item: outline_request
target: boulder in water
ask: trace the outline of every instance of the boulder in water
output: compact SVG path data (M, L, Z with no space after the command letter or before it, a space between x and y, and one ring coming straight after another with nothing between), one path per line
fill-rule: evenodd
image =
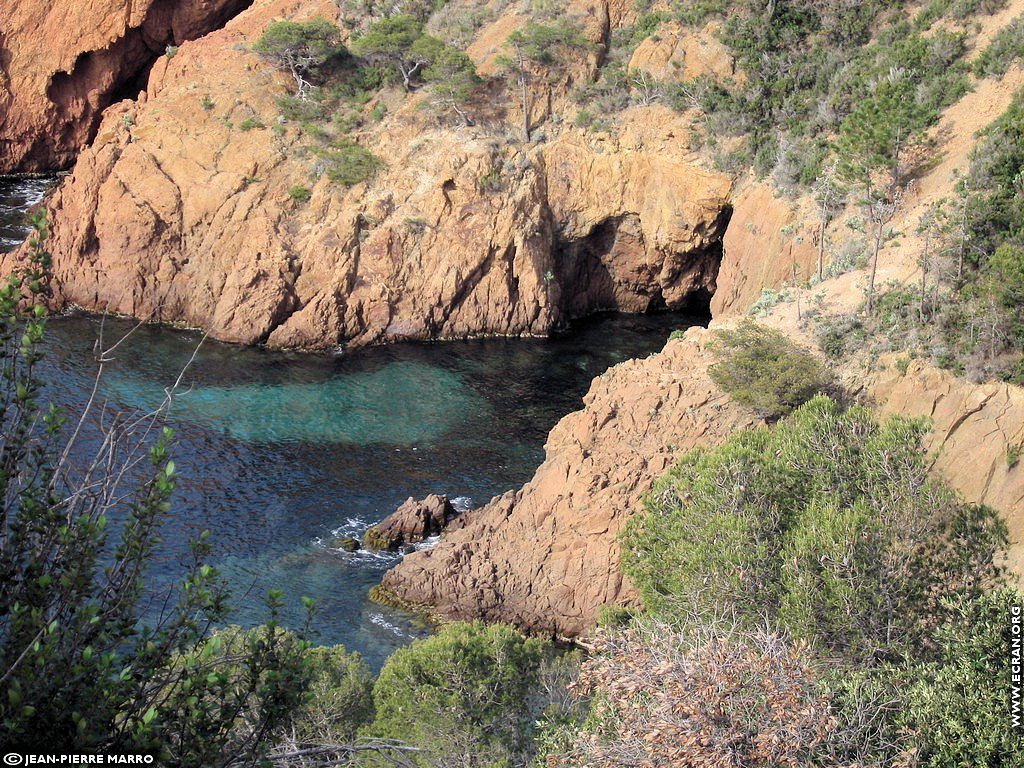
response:
M360 547L360 543L357 539L350 537L342 537L338 538L332 539L327 543L331 548L338 549L348 552L352 552L357 551Z
M416 500L411 497L393 513L380 523L368 529L364 537L364 543L367 549L399 551L403 546L421 542L431 536L439 534L458 513L446 495L432 494L421 500Z

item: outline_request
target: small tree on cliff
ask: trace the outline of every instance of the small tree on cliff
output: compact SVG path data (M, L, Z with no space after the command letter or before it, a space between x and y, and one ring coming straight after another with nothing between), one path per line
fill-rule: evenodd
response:
M868 314L873 314L879 253L890 234L889 225L899 207L906 181L911 170L921 159L921 152L926 146L925 130L934 117L931 110L917 101L915 84L903 70L893 68L887 78L877 84L872 94L861 102L844 120L837 145L842 175L864 189L861 205L871 229L869 233L872 244L871 267L867 299Z
M443 41L423 34L423 22L408 13L378 20L371 24L366 33L353 41L352 49L355 54L386 70L395 70L406 92L411 89L413 80L429 64L444 47ZM385 72L386 77L392 78Z
M523 142L529 142L531 135L530 119L533 97L530 87L538 81L537 70L545 71L551 78L563 72L572 53L584 50L588 44L578 27L570 21L562 21L555 25L529 23L509 36L507 44L511 50L510 55L501 59L502 63L518 83L522 116L521 130Z
M464 53L446 45L423 72L423 77L426 82L433 84L433 93L432 104L444 110L449 110L455 113L466 126L473 125L473 121L464 108L473 91L480 81L472 60Z
M339 30L335 25L323 18L315 18L306 22L281 21L271 24L253 48L255 52L279 69L290 73L295 80L298 96L304 97L313 84L310 80L332 60L345 52Z

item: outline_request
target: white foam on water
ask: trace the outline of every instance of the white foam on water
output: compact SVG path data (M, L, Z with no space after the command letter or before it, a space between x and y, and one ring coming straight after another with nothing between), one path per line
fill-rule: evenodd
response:
M381 613L374 613L369 615L370 622L393 633L396 637L406 637L405 633L395 625L387 621Z

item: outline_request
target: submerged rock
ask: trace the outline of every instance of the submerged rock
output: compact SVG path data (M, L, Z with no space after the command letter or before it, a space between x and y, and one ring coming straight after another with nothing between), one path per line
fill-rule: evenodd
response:
M328 546L335 549L339 549L348 552L353 552L360 549L360 543L357 539L350 537L341 537L329 540L328 542Z

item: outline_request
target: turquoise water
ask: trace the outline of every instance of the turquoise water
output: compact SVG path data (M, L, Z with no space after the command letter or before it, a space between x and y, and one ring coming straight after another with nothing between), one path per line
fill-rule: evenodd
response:
M458 374L417 361L393 361L374 371L359 371L313 383L247 383L232 387L202 385L178 399L172 408L175 417L222 428L225 435L252 443L270 443L286 441L346 442L361 445L386 444L407 444L438 439L456 426L462 413L487 414L490 407L486 399L467 389ZM114 375L108 379L109 389L119 400L154 409L165 399L162 386L131 374ZM390 404L384 412L381 403Z
M551 340L484 340L438 344L401 344L339 357L323 357L270 351L204 341L182 380L187 392L175 399L169 418L179 438L174 457L182 479L149 580L157 588L174 583L188 550L188 541L206 529L212 533L214 563L226 574L233 588L234 621L250 625L266 619L261 598L270 587L286 591L286 622L301 621L300 596L314 596L321 606L315 624L320 643L344 643L378 666L391 651L423 632L408 615L370 603L366 593L399 556L335 550L331 538L359 535L409 497L443 492L475 506L528 480L543 457L543 442L558 418L577 408L592 379L614 363L661 349L670 330L693 323L688 317L662 315L643 317L605 316L579 324L569 336ZM134 331L117 351L100 388L107 411L130 411L155 407L201 343L199 334L147 325ZM79 315L50 320L46 376L51 397L73 414L82 410L94 375L93 345L101 331L107 343L134 326L126 322Z

